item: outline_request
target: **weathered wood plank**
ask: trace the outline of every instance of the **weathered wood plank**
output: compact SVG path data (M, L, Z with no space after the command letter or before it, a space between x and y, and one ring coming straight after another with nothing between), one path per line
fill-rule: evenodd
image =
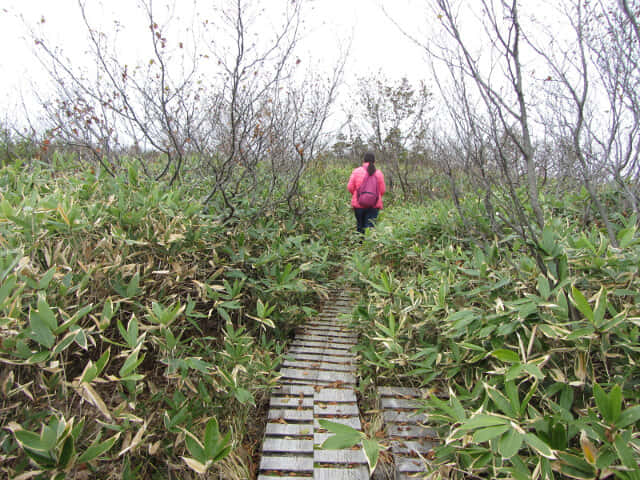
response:
M411 423L424 423L427 419L427 415L423 413L413 412L401 412L390 410L384 410L383 415L384 421L390 423L400 423L404 422Z
M326 355L331 355L343 357L350 355L350 351L342 349L326 348L315 348L300 346L294 346L289 349L289 353L301 353L305 354Z
M369 476L368 467L357 467L355 468L316 468L314 472L313 480L368 480Z
M317 370L309 370L290 368L284 367L279 372L283 379L314 380L329 382L341 381L347 383L355 383L356 379L355 375L345 372L329 372Z
M313 396L315 392L314 388L311 386L297 386L283 385L271 392L275 395L293 395L297 396L301 394L308 396Z
M331 363L335 363L349 365L354 365L355 355L351 354L347 354L350 356L319 355L300 353L287 355L285 358L289 360L296 361L307 361L312 362Z
M383 397L381 400L381 407L387 409L385 408L396 409L417 409L421 407L421 402L417 399L406 399L390 397ZM422 401L422 407L424 404Z
M395 461L397 471L403 473L423 472L427 470L423 460L416 458L403 457L396 455L394 459Z
M311 341L319 341L324 342L331 341L337 343L341 343L354 344L357 340L356 338L329 334L325 333L321 333L318 331L316 331L312 333L301 333L295 336L296 340Z
M421 391L415 388L401 387L390 387L384 386L382 387L378 387L378 394L381 396L387 396L400 397L404 396L416 398L421 398Z
M347 418L329 418L325 419L333 422L342 424L347 425L358 430L361 430L361 425L359 417L349 417ZM318 429L322 428L317 418L314 421L314 429Z
M359 410L357 404L353 403L344 403L332 404L314 403L314 413L316 416L337 415L359 415Z
M412 440L407 441L392 441L391 446L392 452L396 454L404 454L406 455L412 452L417 452L424 455L430 451L435 447L434 443L427 440L420 441ZM314 440L315 443L315 437Z
M265 455L261 457L260 466L260 470L264 471L267 470L273 470L297 472L313 472L314 461L312 456L296 456L292 455L280 456Z
M367 464L364 452L360 449L354 450L350 449L330 450L316 449L314 452L314 462L319 463L346 464Z
M283 363L284 366L289 367L303 369L312 369L330 371L348 372L353 373L356 371L356 367L352 365L344 365L337 363L305 362L307 361L295 361L285 360Z
M309 421L313 419L313 410L309 409L305 410L285 409L270 409L268 413L268 420L284 419L286 421Z
M319 391L314 392L314 401L325 402L331 401L336 402L356 402L357 400L354 389L345 389L325 388Z
M314 449L313 440L307 440L291 439L267 437L264 441L262 449L263 453L313 453Z
M351 330L346 327L326 327L320 328L309 325L305 325L299 330L304 334L308 334L329 336L336 337L352 339L357 339L357 334L353 333Z
M308 408L313 407L314 403L313 397L308 396L306 397L294 396L282 397L272 396L270 399L270 407L293 407L291 408L303 407Z
M313 425L310 421L310 423L297 424L267 423L265 431L265 435L274 436L308 436L313 435L314 430Z
M259 475L257 480L309 480L313 477L303 476L281 476L263 475Z
M420 437L437 438L437 434L434 430L413 424L414 425L401 425L390 423L387 427L387 435L391 437Z
M340 350L348 351L352 349L353 345L349 344L328 342L324 341L295 340L289 344L293 347L309 347L326 348L328 347L333 349Z

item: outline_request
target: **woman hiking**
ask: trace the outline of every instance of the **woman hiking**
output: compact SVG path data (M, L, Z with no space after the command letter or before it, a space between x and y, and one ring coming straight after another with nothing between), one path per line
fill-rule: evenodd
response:
M377 218L379 210L383 208L382 196L385 194L386 188L382 172L375 167L375 156L371 151L364 154L364 161L362 166L355 168L351 174L347 187L348 191L352 194L351 205L353 207L357 224L357 230L360 234L364 234L365 229L373 226L373 221Z

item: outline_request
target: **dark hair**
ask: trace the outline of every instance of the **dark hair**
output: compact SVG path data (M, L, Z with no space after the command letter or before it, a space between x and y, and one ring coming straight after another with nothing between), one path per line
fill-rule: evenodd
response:
M374 166L375 158L373 152L366 152L364 156L364 163L368 162L369 164L367 170L369 175L373 175L375 173L376 169L375 164Z

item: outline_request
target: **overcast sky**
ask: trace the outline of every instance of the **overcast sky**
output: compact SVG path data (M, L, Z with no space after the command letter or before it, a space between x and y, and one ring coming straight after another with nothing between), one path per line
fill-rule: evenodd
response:
M427 71L423 52L403 35L383 13L380 0L306 0L304 38L301 52L309 51L309 57L302 60L319 66L331 64L345 45L350 43L350 57L347 65L346 82L353 85L355 77L382 71L391 78L399 78L406 75L415 80L423 77ZM4 51L0 58L0 112L7 109L16 111L15 105L19 105L21 95L29 99L35 82L37 90L41 89L42 72L33 54L33 40L27 32L27 27L42 30L51 43L60 46L74 62L81 58L86 42L86 35L76 0L2 0L0 11L0 40ZM94 16L105 25L113 25L116 20L125 25L142 19L142 13L134 0L87 0ZM393 15L409 24L416 21L416 13L424 14L423 3L409 0L385 1ZM189 23L188 13L193 2L178 0L177 5L186 8L177 14L185 26ZM135 56L137 42L134 36L127 37L125 28L126 47L122 53ZM266 0L263 5L276 4L282 0ZM141 34L146 39L147 31L143 28ZM164 4L164 0L156 0L156 5Z

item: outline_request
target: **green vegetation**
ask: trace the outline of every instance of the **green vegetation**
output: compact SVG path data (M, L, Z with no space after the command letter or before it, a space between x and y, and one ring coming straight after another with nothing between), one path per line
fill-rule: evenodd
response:
M144 179L133 165L115 179L85 170L59 156L53 166L15 161L0 170L0 256L1 406L0 454L3 475L37 478L168 478L195 478L204 471L222 478L254 478L266 402L282 353L294 328L315 312L328 289L347 283L361 287L363 296L352 321L359 333L361 391L375 384L424 386L431 394L423 404L444 443L436 450L433 465L444 478L638 478L640 401L638 394L640 334L637 219L626 215L614 192L601 191L613 215L618 247L613 247L599 222L583 225L586 192L556 198L549 188L541 195L546 227L533 233L540 243L527 244L497 217L491 221L475 193L464 196L458 209L448 198L399 203L391 191L378 225L361 245L353 235L354 224L344 185L351 168L324 163L306 173L296 211L284 206L261 214L249 203L226 223L213 202L206 210L198 200L207 189L187 180L176 186ZM366 440L373 466L378 459L378 437L339 431L339 443Z
M353 267L369 298L357 310L355 324L361 333L362 383L423 386L431 392L423 406L444 442L436 451L435 468L446 478L564 478L639 478L638 463L640 459L638 369L640 324L638 263L640 244L636 237L636 219L617 216L617 249L598 226L581 227L578 208L585 194L558 199L546 197L546 227L538 234L542 241L533 248L543 257L547 275L543 274L527 246L503 225L504 234L484 243L466 233L448 201L437 201L421 206L400 206L388 211L372 237L368 254L354 252ZM470 195L464 207L476 230L489 232L486 215Z
M113 478L165 478L168 468L181 478L189 478L189 469L202 473L215 463L223 478L249 478L261 437L260 410L265 404L284 346L294 327L312 314L341 265L337 250L347 233L346 215L338 212L337 198L312 195L313 209L294 217L285 208L256 218L249 207L233 222L222 223L213 213L204 215L197 188L189 185L174 186L143 180L134 166L115 180L88 172L70 174L78 167L70 162L49 167L39 163L15 162L2 169L0 177L0 310L2 393L0 448L3 477L41 471L35 478L70 478L83 474Z

